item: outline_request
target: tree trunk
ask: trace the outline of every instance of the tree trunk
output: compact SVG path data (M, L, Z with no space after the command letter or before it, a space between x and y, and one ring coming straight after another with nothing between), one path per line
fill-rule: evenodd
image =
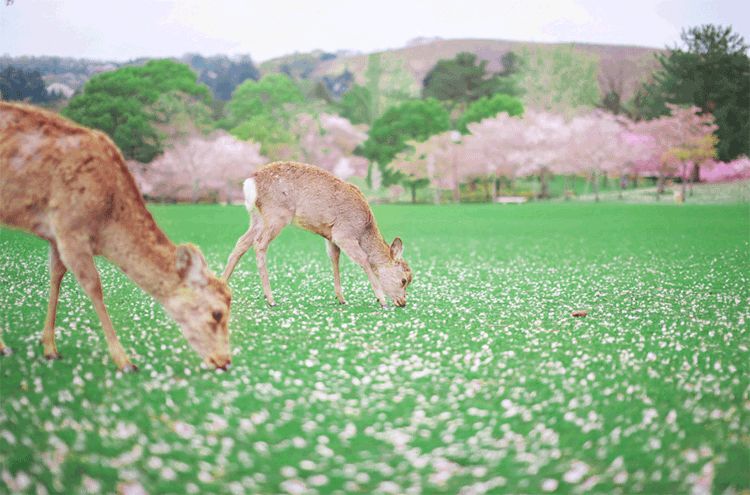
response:
M592 183L596 202L599 202L600 198L599 197L599 179L597 171L592 172Z
M496 175L493 180L492 202L495 203L497 200L499 193L499 185L500 177Z
M540 187L539 199L545 199L549 198L549 187L547 179L547 172L546 168L542 168L539 173Z
M456 183L454 186L453 191L453 201L457 203L460 203L461 196L460 195L460 184Z
M683 165L683 169L681 187L682 201L684 202L686 198L687 194L687 179L688 181L686 167L687 166Z
M416 202L416 185L417 184L413 183L411 185L411 193L412 203L415 204Z
M441 196L440 189L437 187L433 187L433 201L435 205L436 205L440 204L441 200Z
M623 172L620 177L620 185L618 197L621 200L623 200L623 192L626 188L627 187L627 183L626 179L627 175Z
M198 192L199 188L198 181L194 179L193 184L191 197L193 205L194 204L198 202Z
M691 184L700 182L700 165L696 163L693 167L690 180Z
M660 199L661 194L663 194L665 187L665 178L662 172L660 172L657 179L656 198L657 200L661 200Z

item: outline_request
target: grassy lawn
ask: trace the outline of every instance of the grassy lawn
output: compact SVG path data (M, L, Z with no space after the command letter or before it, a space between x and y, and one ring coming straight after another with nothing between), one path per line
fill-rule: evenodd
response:
M693 490L750 490L750 210L747 205L637 205L568 203L513 206L379 206L374 210L387 240L400 235L415 276L406 309L379 310L363 271L342 256L342 280L349 305L338 306L323 240L299 229L287 229L269 249L269 271L278 307L265 307L252 253L243 259L231 282L234 293L231 328L235 357L228 373L206 371L162 309L105 261L100 261L107 303L120 338L141 372L123 377L113 367L93 308L69 274L64 280L58 315L60 362L45 362L38 342L47 304L46 244L31 236L5 230L0 234L0 328L14 355L0 359L0 492L61 493L126 491L140 485L150 493L449 493L520 492L685 493ZM198 243L214 271L220 271L237 237L246 229L247 215L241 207L201 206L153 206L154 216L174 241ZM586 318L570 317L579 308L589 311Z

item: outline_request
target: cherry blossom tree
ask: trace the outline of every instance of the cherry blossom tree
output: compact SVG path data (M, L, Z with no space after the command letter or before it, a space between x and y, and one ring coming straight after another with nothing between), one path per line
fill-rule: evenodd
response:
M338 115L324 113L317 117L307 114L302 114L298 116L293 130L298 139L298 156L303 161L318 166L331 172L343 179L353 176L363 177L367 174L368 162L366 158L354 155L355 149L367 139L367 125L354 125L347 119Z
M750 158L743 155L730 162L723 162L710 160L704 163L704 165L700 170L700 180L711 183L736 181L741 180L750 180Z
M511 117L506 113L502 113L493 118L485 119L480 122L469 124L468 128L471 133L463 138L464 153L473 161L471 169L476 173L486 173L490 178L493 185L492 199L497 200L499 180L502 176L511 181L519 168L519 162L513 159L522 148L523 144L519 139L523 134L524 121L518 117Z
M164 200L185 201L196 202L202 199L208 199L226 202L242 201L241 183L257 167L269 161L260 154L260 144L238 140L226 132L220 131L207 136L196 134L177 142L163 154L147 165L135 165L131 163L131 168L144 195Z
M395 170L407 176L407 183L411 189L412 201L416 201L416 189L424 185L431 184L434 192L434 203L440 203L440 189L446 189L457 190L460 185L461 177L457 160L458 144L451 132L444 132L432 136L425 141L408 141L406 150L396 155L390 165Z
M702 114L697 107L681 107L669 104L670 115L647 121L641 121L631 126L631 130L637 134L652 136L656 145L652 155L640 162L640 173L654 173L658 177L657 190L657 199L664 190L666 177L681 177L683 181L683 198L688 175L694 175L693 169L714 156L716 143L714 135L717 128L712 115L706 113Z
M628 128L626 119L598 110L591 112L574 117L569 124L570 136L563 146L567 162L574 165L574 170L584 172L591 180L596 201L599 201L599 177L622 176L631 160L630 152L632 148L628 146L624 135Z

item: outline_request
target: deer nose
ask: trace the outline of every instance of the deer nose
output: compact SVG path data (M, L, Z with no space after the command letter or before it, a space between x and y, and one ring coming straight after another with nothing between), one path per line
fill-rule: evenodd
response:
M231 356L209 356L209 362L217 369L226 370L230 367L231 363Z

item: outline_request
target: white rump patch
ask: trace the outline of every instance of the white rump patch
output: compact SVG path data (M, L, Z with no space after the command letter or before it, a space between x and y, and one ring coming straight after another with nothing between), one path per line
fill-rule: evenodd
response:
M255 207L255 203L257 196L257 191L255 181L253 178L247 178L243 183L243 191L245 199L245 204L246 208L250 213Z

